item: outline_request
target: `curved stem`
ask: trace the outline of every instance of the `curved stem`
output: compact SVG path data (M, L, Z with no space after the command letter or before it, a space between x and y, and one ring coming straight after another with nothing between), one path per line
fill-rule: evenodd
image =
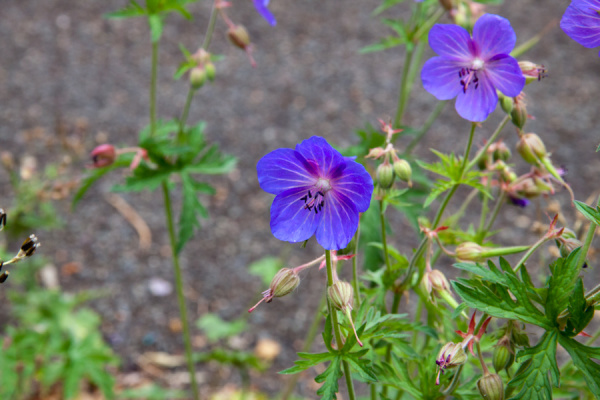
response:
M202 46L203 50L207 50L211 42L213 33L215 28L217 16L218 14L218 10L216 6L216 1L214 1L209 22L205 36Z
M464 365L460 365L457 370L450 384L442 393L445 395L449 395L454 391L460 380L460 376Z
M150 136L154 136L156 132L156 97L157 85L158 63L158 41L152 43L151 75L150 94Z
M505 191L501 191L499 197L490 217L490 218L484 229L485 233L489 232L499 213L499 211L504 204L505 203L506 195Z
M337 345L338 350L341 350L343 346L341 332L337 316L337 311L328 299L327 301ZM342 362L342 363L346 384L348 391L348 396L350 400L355 400L356 398L355 392L349 366L346 360ZM327 279L327 286L330 287L333 283L333 271L331 254L331 250L325 250L326 257Z
M400 88L399 89L399 97L396 114L394 120L393 128L396 129L400 127L404 113L407 101L407 97L408 93L407 89L408 83L408 74L410 67L414 51L414 46L407 46L406 50L405 59L403 66Z
M482 149L480 149L478 153L468 165L467 170L471 169L472 167L476 165L480 158L485 155L490 145L495 141L502 130L509 121L511 116L506 115L486 143Z
M410 154L428 131L431 127L434 121L436 120L443 110L445 105L446 105L447 101L440 101L436 106L429 116L417 135L414 137L405 150L406 155Z
M185 126L187 121L192 100L195 93L195 89L193 89L190 84L190 86L186 100L186 102L179 121L178 137L180 139L183 134Z
M165 180L162 184L165 211L172 255L174 273L175 277L175 284L178 301L183 333L187 365L190 376L194 400L200 400L198 386L196 380L195 366L194 366L187 312L183 290L183 284L181 270L179 262L179 258L176 249L176 239L173 218L171 202L168 184Z
M523 256L519 261L515 267L513 269L514 272L517 272L521 267L536 250L543 244L547 241L546 237L543 237L537 242L533 245L531 247Z
M384 256L386 267L388 272L391 272L391 265L389 257L388 250L386 234L386 227L384 211L384 201L380 199L379 203L380 209L380 223L381 227L382 243L384 252Z

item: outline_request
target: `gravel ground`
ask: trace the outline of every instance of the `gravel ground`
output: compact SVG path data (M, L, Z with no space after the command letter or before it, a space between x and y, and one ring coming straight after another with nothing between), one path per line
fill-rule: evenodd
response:
M217 64L218 80L200 91L190 113L190 121L207 120L207 137L238 158L238 168L227 176L210 180L219 191L215 197L204 199L212 215L182 257L191 322L207 311L217 313L226 320L241 316L265 288L247 272L248 264L266 255L284 255L292 267L318 255L314 245L305 250L273 239L268 226L271 196L259 190L254 165L263 154L278 147L289 147L316 133L343 147L357 142L352 130L394 114L403 52L400 48L361 56L357 51L389 32L371 12L380 2L376 0L348 0L337 2L273 0L271 8L279 23L274 29L255 14L251 2L241 1L228 13L233 20L246 25L256 46L257 68L251 68L243 52L229 46L224 36L224 24L219 22L211 50L227 57ZM147 122L150 51L147 28L143 20L118 21L102 19L102 14L123 7L124 0L110 0L99 2L3 0L0 10L0 149L19 155L35 155L41 164L60 161L63 156L44 140L30 140L39 131L52 140L66 137L73 149L74 171L84 171L86 153L102 140L123 146L135 144L136 134ZM73 262L81 267L78 273L60 276L64 290L101 289L110 294L92 303L103 318L103 331L124 361L124 369L135 369L135 359L146 351L182 352L182 341L169 328L169 320L178 316L176 296L155 297L147 287L153 277L173 280L161 196L148 193L122 194L153 230L153 246L147 251L139 250L136 232L103 197L120 178L114 174L92 189L73 213L63 204L65 228L40 235L44 254L60 267ZM549 78L528 88L528 110L536 119L528 123L528 130L539 133L557 164L568 167L568 179L578 199L585 199L597 189L600 160L594 150L599 145L597 83L599 60L596 50L583 49L555 27L525 58L548 66ZM253 385L271 394L278 390L285 378L275 372L290 366L300 346L323 288L319 272L307 273L297 294L261 307L249 317L250 329L230 345L251 349L260 338L271 338L282 344L282 351L266 374L253 376ZM194 23L177 16L169 17L161 46L159 82L159 115L163 118L177 117L185 101L188 83L170 78L180 61L179 42L192 50L200 45L211 3L207 1L193 5ZM561 17L567 2L531 0L509 2L489 10L510 19L521 43ZM448 105L416 153L431 161L429 148L462 153L469 126ZM436 102L417 82L405 119L408 124L421 124ZM200 381L205 394L239 378L234 373L211 364L200 366ZM534 208L508 211L501 221L509 226L524 216L536 218ZM478 146L490 135L501 116L498 110L476 135ZM498 240L510 244L526 238L510 229L500 232ZM298 392L314 397L314 386L305 382ZM516 144L516 136L508 128L504 136L510 145ZM402 235L395 235L395 246L408 249ZM11 192L3 191L0 197L4 204L11 202ZM406 4L388 12L391 18L407 8ZM568 203L568 195L560 193L559 200ZM398 231L406 224L396 217ZM197 341L199 351L203 349L201 337ZM9 179L2 173L0 182Z

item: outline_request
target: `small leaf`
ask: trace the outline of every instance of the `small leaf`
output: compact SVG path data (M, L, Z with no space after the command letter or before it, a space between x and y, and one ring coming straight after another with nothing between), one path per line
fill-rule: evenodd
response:
M231 322L223 321L217 314L209 313L204 315L196 321L196 326L203 331L210 342L215 342L222 339L237 335L246 329L246 321L243 319L238 319Z
M107 173L112 171L118 168L127 167L130 163L130 159L119 159L109 166L101 168L90 169L85 177L81 180L81 185L77 191L74 195L71 205L71 208L74 210L78 203L93 184Z
M594 308L592 305L588 305L584 292L583 282L581 278L579 278L569 299L568 309L569 315L567 321L565 332L568 336L574 336L581 332L591 321L594 315Z
M600 225L600 211L597 209L595 209L588 205L580 201L574 200L574 204L578 211L580 211L584 216L586 218L597 225Z
M120 10L113 12L105 14L105 18L112 19L117 19L130 18L142 16L146 14L146 10L142 7L135 1L132 0L126 7Z
M600 347L589 347L563 335L558 336L559 342L563 348L565 348L571 357L575 366L582 372L588 385L589 390L594 394L596 398L600 398L600 380L597 378L600 377L600 364L592 360L593 359L600 360Z
M161 38L164 26L164 16L157 14L152 14L148 16L148 21L151 33L151 41L156 44Z
M331 400L336 399L336 394L339 390L338 381L343 374L341 368L341 356L337 355L336 357L332 359L327 369L321 374L314 378L317 383L323 383L323 385L317 390L317 394L322 396L322 400Z

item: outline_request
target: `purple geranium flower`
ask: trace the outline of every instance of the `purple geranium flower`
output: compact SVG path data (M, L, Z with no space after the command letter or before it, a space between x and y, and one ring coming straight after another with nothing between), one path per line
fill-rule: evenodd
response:
M566 10L561 20L560 25L564 32L575 41L587 48L592 48L600 46L600 0L573 0Z
M498 99L496 89L510 97L516 97L525 85L525 80L516 59L509 55L516 43L516 36L508 20L497 15L485 14L478 19L473 28L473 37L471 38L467 30L457 25L436 24L429 33L429 44L439 56L428 60L424 65L421 76L425 89L440 100L447 100L457 97L455 108L460 116L468 120L476 122L485 120L496 107Z
M374 186L372 179L363 166L352 159L344 156L334 149L321 137L314 136L297 145L295 149L277 149L264 156L257 164L258 181L262 189L269 193L276 195L271 207L271 220L270 224L273 235L278 239L291 242L303 242L316 233L316 238L319 244L328 250L336 250L345 248L351 240L357 229L359 220L359 212L365 212L369 207Z
M270 0L253 0L254 5L257 11L270 25L274 26L276 25L276 21L273 15L269 10L268 7L267 9Z

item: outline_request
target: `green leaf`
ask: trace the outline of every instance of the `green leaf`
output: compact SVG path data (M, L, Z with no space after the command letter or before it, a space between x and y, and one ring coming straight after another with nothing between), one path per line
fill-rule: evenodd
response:
M337 354L331 361L327 369L321 374L314 378L317 383L323 383L323 385L317 390L317 394L322 396L322 400L331 400L336 399L336 394L339 390L338 382L339 378L343 375L341 368L341 356Z
M590 347L580 343L575 340L564 335L559 335L558 340L562 347L565 348L571 357L575 366L582 372L588 385L588 389L594 394L596 398L600 398L600 364L591 360L593 359L600 360L600 347Z
M114 163L107 167L101 168L90 169L87 175L81 180L81 185L77 191L74 195L71 205L71 208L74 210L78 203L93 184L107 173L112 171L118 168L127 167L131 160L129 159L118 159Z
M579 278L569 299L568 310L569 314L565 330L565 334L569 336L574 336L583 331L593 318L594 314L594 308L592 305L588 305L584 292L583 280Z
M508 386L516 389L521 388L519 392L508 400L517 400L521 399L534 400L552 400L552 385L558 386L560 375L556 360L557 340L558 334L556 330L552 330L546 332L535 347L519 351L516 357L517 363L521 359L525 359L521 364L515 376L508 384Z
M131 18L146 15L146 10L137 3L136 1L132 0L126 7L120 10L113 12L105 14L105 18L114 19Z
M231 322L223 321L217 314L209 313L204 315L196 321L196 326L204 332L210 342L215 342L221 339L237 335L245 330L247 325L245 319L238 319Z
M155 169L151 168L147 165L142 163L134 170L133 175L126 178L125 184L113 186L111 190L117 192L137 191L148 190L152 191L158 188L161 184L167 180L172 173L176 171L173 167L168 167L160 169Z
M547 329L552 329L554 325L531 301L537 297L525 283L521 282L506 260L499 258L503 273L498 270L492 262L488 262L489 272L476 263L469 266L465 263L454 265L458 268L468 269L482 278L461 279L451 282L456 291L469 307L478 309L498 318L518 319L524 322L534 324Z
M405 1L406 0L383 0L382 4L375 9L372 14L374 16L379 14L389 8L397 4L399 4Z
M356 372L362 380L363 382L367 382L374 383L378 381L373 369L369 360L359 358L368 350L364 349L366 350L361 351L362 354L358 356L359 352L355 353L343 354L343 360L347 361L350 365Z
M568 257L558 259L551 264L550 268L552 275L549 280L549 285L545 307L546 314L551 321L555 322L559 314L566 309L569 302L569 298L574 288L580 273L579 268L577 267L580 249L576 249L570 253Z
M189 175L182 173L183 202L179 220L179 232L177 242L176 251L178 254L192 237L196 228L200 228L199 217L208 218L208 212L206 209L197 198L196 189L197 182L193 182Z
M599 226L600 224L600 210L592 208L592 207L580 201L574 200L574 204L578 211L583 214L585 218Z
M298 353L298 357L304 358L304 360L298 360L294 362L295 366L279 372L281 374L287 375L294 374L301 372L309 368L317 365L324 362L331 360L336 356L330 353Z
M409 373L407 365L399 358L396 354L392 353L392 363L396 374L400 379L395 380L398 387L406 391L416 399L422 399L423 397L422 392L418 388L413 382L414 380Z

